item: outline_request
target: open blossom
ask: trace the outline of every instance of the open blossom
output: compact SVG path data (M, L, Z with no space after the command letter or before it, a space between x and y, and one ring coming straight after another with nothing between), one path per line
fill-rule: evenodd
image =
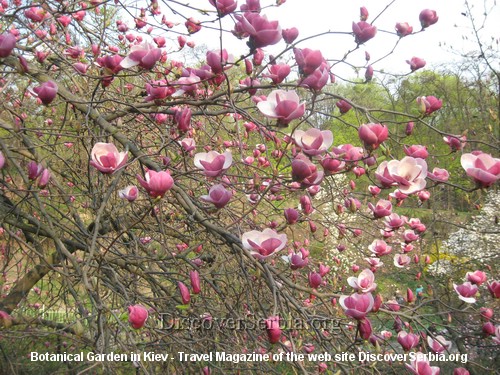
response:
M438 17L436 11L428 9L423 9L419 15L419 18L422 28L426 28L434 24L438 21Z
M308 255L304 250L302 247L301 249L298 253L294 253L288 257L287 258L290 264L290 269L295 270L300 269L308 265Z
M148 318L148 310L144 307L141 305L133 305L128 307L129 316L128 319L129 322L134 329L139 329L143 327L145 323Z
M43 104L46 105L50 104L55 98L57 94L58 90L58 85L53 81L49 81L42 83L40 86L32 88L34 92Z
M137 44L131 47L129 54L120 62L121 68L130 68L138 65L143 68L148 70L153 68L157 61L159 61L161 57L161 49L153 47L154 46L144 40L141 44Z
M363 124L359 127L358 131L358 135L361 140L364 144L366 148L373 149L378 148L381 143L385 141L388 137L388 129L385 125L374 123L367 124Z
M320 68L323 63L325 63L325 60L320 50L314 50L307 48L302 49L298 48L294 48L293 50L296 62L299 68L299 72L304 75L309 75L319 68Z
M369 269L364 269L357 277L353 276L349 277L347 281L349 285L357 291L363 293L368 293L376 289L377 285L374 281L375 279L373 272Z
M420 58L416 57L412 57L411 59L406 61L410 66L411 71L413 72L426 66L426 61Z
M476 295L478 291L478 287L470 282L466 282L460 285L454 284L453 285L453 286L458 295L461 300L467 303L474 303L476 302L475 295Z
M319 68L315 70L310 74L300 79L299 84L300 86L309 88L311 90L317 91L321 91L326 84L327 84L330 77L329 65L327 63L323 63Z
M295 142L302 150L306 154L310 156L315 156L326 152L328 148L332 145L333 141L333 133L329 130L320 130L315 128L311 128L306 131L300 130L295 130L293 137Z
M427 342L429 346L430 349L435 353L441 353L445 351L449 351L451 349L452 343L451 341L447 341L442 335L439 335L434 338L430 337L432 336L427 336Z
M163 171L157 172L152 170L148 170L145 175L145 180L139 175L136 176L139 182L148 192L151 197L155 198L159 197L163 197L166 192L171 189L174 184L174 180L170 175L169 171Z
M130 202L132 202L136 200L138 196L139 192L137 187L132 185L130 185L123 189L118 192L120 198L128 200Z
M209 190L208 195L204 195L199 198L205 201L211 203L217 208L222 208L228 203L232 196L232 192L228 190L221 184L217 184L212 186Z
M466 277L468 281L479 286L486 282L487 278L486 274L483 272L479 270L474 271L476 272L467 272Z
M385 241L376 239L378 240L373 241L371 245L368 246L368 249L374 254L379 257L389 254L392 250L392 247L388 245Z
M406 22L398 22L400 23L396 23L395 30L396 28L396 32L399 37L403 37L408 35L412 33L413 31L413 27L411 26Z
M324 171L318 171L316 165L312 163L308 157L301 153L294 158L291 164L292 170L292 176L294 180L298 181L307 186L320 184L323 179L324 175Z
M417 103L418 105L419 103L421 112L427 115L429 115L438 110L442 107L442 101L439 99L433 96L420 96L422 97L417 97Z
M404 331L400 331L398 334L397 340L406 352L413 348L417 346L420 338L418 335Z
M259 259L264 259L285 247L287 243L287 234L279 234L271 229L267 228L262 231L253 230L245 233L242 236L242 243L244 248L250 251L253 256Z
M399 268L402 268L410 264L411 262L411 258L408 256L404 254L395 254L394 259L394 265Z
M287 125L294 119L301 117L305 112L305 102L299 103L300 101L299 97L295 91L275 90L268 95L267 100L261 101L257 103L258 109L267 117L277 119L279 124L283 125Z
M268 333L268 338L270 343L273 344L279 342L281 335L280 321L280 317L278 316L270 316L269 318L265 320L267 335Z
M433 173L429 172L428 173L427 177L432 180L438 182L444 182L448 181L449 177L449 172L445 169L443 169L435 167L432 172Z
M483 153L479 151L476 151L472 153L463 154L461 157L461 164L467 175L471 177L479 187L488 187L494 184L500 177L500 159L494 158L489 154Z
M449 145L450 148L452 152L463 150L466 144L467 137L464 135L460 136L444 136L443 139L445 143Z
M282 37L282 33L278 21L268 21L267 17L263 16L258 13L247 12L242 15L235 15L235 18L239 21L235 28L250 36L249 43L252 49L260 48L278 43Z
M190 152L196 149L196 144L194 139L192 138L183 138L183 139L179 141L179 143L182 148L185 152Z
M194 159L194 165L201 170L202 170L205 175L209 177L215 177L221 174L231 166L232 162L232 154L229 150L221 154L216 151L209 151L195 154Z
M175 88L167 84L166 80L156 80L158 81L153 81L146 83L145 88L148 95L145 99L145 101L161 100L171 95L175 92Z
M355 38L355 42L358 44L362 44L373 38L376 35L377 29L376 27L364 21L361 21L357 23L353 22L352 25L352 30L354 34Z
M375 207L370 201L368 204L369 209L372 211L375 218L379 218L383 217L388 216L392 213L392 203L387 200L381 199L376 203Z
M377 169L375 175L378 180L385 186L397 185L398 190L407 195L412 194L424 189L426 185L427 167L426 161L420 158L414 158L408 156L399 161L397 160L386 161L382 162Z
M291 69L289 65L287 64L281 63L279 64L274 64L269 67L269 74L264 75L264 77L270 78L273 82L274 84L278 84L282 82L290 73Z
M110 143L106 143L98 142L94 146L91 152L91 159L90 164L101 172L105 174L111 174L125 165L128 159L128 153L125 151L119 152L114 144Z
M384 263L380 261L380 259L376 257L368 257L370 258L365 258L365 260L370 266L373 273L377 268L378 268L382 267Z
M368 313L372 310L374 303L374 299L372 293L365 293L361 294L355 293L349 296L342 295L339 300L339 303L345 311L344 311L346 315L351 317L357 320L361 320L365 318Z
M12 52L16 44L16 37L11 33L6 32L8 33L0 34L0 58L4 58L9 56Z
M222 17L231 13L235 11L237 7L237 1L233 0L209 0L210 4L216 8L219 15Z
M411 364L405 364L405 366L412 374L417 375L440 375L440 368L435 366L430 366L427 356L420 352L415 354L415 359L411 361Z

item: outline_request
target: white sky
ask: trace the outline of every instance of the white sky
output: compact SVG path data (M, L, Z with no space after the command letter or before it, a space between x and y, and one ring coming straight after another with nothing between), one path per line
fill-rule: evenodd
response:
M416 32L420 30L419 13L426 8L436 10L440 20L421 33L403 38L393 54L374 65L375 70L396 71L400 73L406 73L410 71L406 60L414 56L422 58L427 61L428 67L451 61L456 56L448 51L452 50L469 51L476 48L476 44L471 44L464 36L472 37L470 20L462 15L466 10L463 0L395 0L374 22L378 29L377 36L350 55L348 61L352 64L361 66L365 64L365 50L371 54L371 63L390 52L398 38L393 32L396 22L408 22ZM278 20L282 28L298 27L299 31L298 40L328 31L352 32L352 21L359 22L359 8L364 5L369 11L368 22L372 22L387 6L391 0L287 0L285 4L277 8L266 8L260 13L268 16L268 20ZM326 58L340 59L348 50L356 48L353 35L333 34L312 39L299 43L298 48L320 49ZM488 42L492 36L498 41L500 34L500 7L494 5L495 0L469 0L478 24L483 24L485 4L489 13L482 33ZM224 33L223 38L223 46L236 56L248 52L245 42L237 39L229 33ZM214 33L210 36L204 31L189 37L198 44L205 44L211 49L218 49L220 45L218 34ZM346 66L337 65L333 70L336 75L351 78L355 76L354 71ZM286 46L282 40L279 44L265 48L266 53L278 53ZM223 24L227 30L231 30L234 23L227 15L223 20ZM261 0L261 6L273 5L276 0ZM213 10L207 0L196 0L209 4L203 7L208 10ZM200 20L208 19L198 14L192 15ZM238 5L242 4L245 0L239 0Z

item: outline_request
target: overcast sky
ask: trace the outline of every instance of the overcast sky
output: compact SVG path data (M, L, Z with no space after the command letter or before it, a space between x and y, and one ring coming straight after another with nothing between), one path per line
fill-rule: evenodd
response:
M277 8L268 8L261 11L271 20L278 20L282 28L298 27L300 33L298 40L328 31L352 33L352 21L359 22L359 8L364 5L369 11L368 23L374 22L378 29L377 36L351 54L348 60L352 65L365 65L365 50L371 55L371 62L374 62L391 51L398 39L393 33L396 22L407 22L413 27L415 32L420 30L419 14L421 10L428 8L436 11L440 20L421 33L403 38L392 55L373 65L376 70L397 71L401 73L409 71L409 66L405 61L415 56L425 59L430 67L452 60L456 56L450 52L452 48L461 51L469 51L476 46L463 37L472 37L470 20L461 14L467 12L463 0L397 0L393 1L387 0L287 0L285 4ZM325 57L333 59L341 59L346 52L356 47L353 36L345 34L331 34L301 42L297 47L304 48L320 49ZM481 31L485 38L500 37L500 13L498 5L493 7L494 0L468 0L474 8L473 13L478 24L483 24L485 3L489 12L485 28ZM244 41L240 41L227 32L223 37L223 46L236 55L242 54L248 51ZM198 44L205 44L211 49L219 48L218 34L214 34L207 38L207 34L200 33L191 37ZM354 71L343 64L333 67L334 73L341 76L354 77ZM278 45L265 48L267 53L277 53L285 47L283 40ZM230 30L235 23L228 17L224 17L223 25ZM261 6L274 4L276 0L261 0ZM204 20L198 13L197 18ZM239 6L245 1L239 0ZM211 9L209 4L205 9Z

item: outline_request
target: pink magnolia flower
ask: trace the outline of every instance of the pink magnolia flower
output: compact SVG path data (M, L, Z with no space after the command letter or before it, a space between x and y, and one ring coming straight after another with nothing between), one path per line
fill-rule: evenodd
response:
M148 170L145 175L145 180L140 175L136 175L137 178L142 187L146 189L151 197L155 198L159 197L163 197L166 192L171 189L174 184L174 181L170 175L170 171L163 171L157 172L152 170Z
M362 6L364 7L360 7L360 20L362 21L366 21L368 19L369 13L366 7Z
M308 254L303 249L297 253L293 253L291 256L287 257L290 264L290 269L295 270L300 269L308 265Z
M281 40L282 36L281 30L278 21L268 21L267 16L262 16L258 13L247 12L242 15L235 15L235 18L239 21L236 27L245 33L250 36L249 44L252 50L275 44Z
M426 231L426 226L422 223L420 219L416 218L411 218L411 219L407 221L407 222L411 229L415 230L418 233L422 233Z
M275 344L275 343L279 342L281 335L280 321L280 317L278 316L270 316L269 318L265 320L267 335L268 333L268 339L271 344Z
M101 172L105 174L109 174L113 173L125 165L128 159L128 153L125 151L119 152L114 144L110 143L106 143L98 142L93 147L91 154L91 158L90 165L91 165Z
M198 294L201 292L200 279L198 271L194 270L193 270L189 272L191 285L194 294Z
M453 372L453 375L470 375L470 372L465 368L461 367L459 368L455 368Z
M274 90L268 95L267 100L257 103L257 107L263 114L265 116L269 118L276 118L281 125L287 125L294 119L300 118L305 112L305 102L299 103L300 99L296 92L294 91Z
M489 291L493 298L500 298L500 282L495 280L494 281L488 282L487 287Z
M392 213L392 214L387 217L386 216L385 222L387 226L394 230L399 228L405 224L407 222L406 217L398 215L397 213Z
M397 340L405 351L408 351L418 345L420 337L418 335L404 331L400 331L398 334Z
M253 256L259 259L264 259L283 249L287 243L287 234L279 234L271 229L267 228L262 231L253 230L245 233L242 236L242 243L244 248L250 251Z
M246 0L246 3L242 5L241 4L240 10L243 12L255 12L259 13L261 11L260 0Z
M123 189L118 192L121 199L125 199L131 202L135 201L137 199L139 192L137 187L133 185L130 185Z
M408 243L415 241L419 239L419 236L412 230L405 230L402 237L405 242Z
M406 61L410 66L411 71L413 72L426 66L426 61L420 58L416 57L412 57L411 59Z
M410 264L411 262L411 258L408 256L404 254L395 254L394 259L394 265L399 268L402 268Z
M417 103L418 105L419 103L421 112L427 115L429 115L438 110L442 107L442 101L437 98L433 96L423 96L421 97L417 97Z
M466 144L467 137L465 135L461 136L444 136L443 139L445 143L449 145L450 148L452 152L463 150Z
M216 8L218 13L220 17L223 17L235 11L237 7L237 1L233 0L209 0L210 4Z
M145 41L140 44L137 44L131 47L129 54L120 62L121 67L127 69L138 65L139 66L147 70L152 69L156 63L161 57L161 49L153 47L154 46L149 43Z
M407 156L412 156L410 157L417 158L425 159L429 156L426 146L418 145L413 145L408 147L404 145L404 151Z
M314 289L318 288L322 283L323 282L322 278L320 274L316 272L311 272L308 274L308 278L309 286Z
M299 68L299 72L304 75L310 75L320 67L325 61L320 50L312 50L308 48L300 49L295 47L293 50L296 62Z
M324 171L318 171L316 165L313 164L308 157L301 153L294 158L291 164L292 170L292 175L293 179L300 182L306 186L316 185L320 184L324 177Z
M373 38L376 35L377 29L376 27L364 21L361 21L357 23L353 22L352 25L352 30L354 34L355 38L355 42L358 44L362 44Z
M399 37L404 37L411 34L413 31L413 27L411 26L406 22L403 23L399 22L401 23L396 23L396 27L395 25L396 32Z
M282 32L282 36L284 40L287 44L291 44L297 38L299 34L299 30L295 27L293 27L289 29L283 29Z
M375 279L373 272L369 269L364 269L357 277L353 276L349 277L347 281L349 285L353 288L358 292L363 293L368 293L376 289L377 285L374 281Z
M344 310L345 314L357 320L361 320L365 318L367 314L371 311L374 304L374 299L372 293L365 293L361 294L355 293L349 296L342 295L339 300L340 304Z
M290 66L286 64L280 63L282 64L274 64L269 67L269 74L264 75L264 77L270 78L273 82L274 84L278 84L282 82L289 74L291 70Z
M422 28L426 28L434 24L438 21L438 17L436 11L428 9L423 9L419 15L419 18Z
M315 70L310 74L300 80L299 83L300 86L308 88L315 91L321 91L323 87L327 84L330 77L329 65L325 63L319 68Z
M58 85L53 81L48 81L43 83L39 86L33 88L34 93L35 93L43 104L46 105L50 104L55 98L57 94L58 90Z
M358 321L358 328L360 336L363 340L368 340L372 335L373 330L372 327L371 321L367 318L365 318L365 319Z
M10 328L12 325L12 316L6 312L2 310L0 310L0 327Z
M228 203L232 196L232 192L228 190L221 184L217 184L212 186L209 190L208 195L204 195L199 198L205 201L211 203L217 208L222 208Z
M16 37L11 33L7 32L7 33L0 34L0 58L4 58L9 56L12 52L16 44Z
M227 151L222 154L216 151L209 151L195 154L194 159L194 165L201 170L208 177L215 177L221 174L231 166L232 162L232 153L229 151Z
M194 139L192 138L183 138L183 139L179 141L179 143L184 151L186 152L190 152L196 149L196 144Z
M341 157L337 157L332 153L328 153L320 159L320 163L326 173L330 174L331 173L336 173L341 171L345 168L346 164L342 159Z
M392 250L392 247L387 245L386 241L380 240L374 240L371 245L368 246L368 249L374 254L379 257L389 254Z
M300 130L296 130L293 134L293 138L295 142L302 150L306 154L310 156L316 156L326 152L328 148L332 145L333 141L333 133L329 130L320 130L315 128L311 128L306 131Z
M364 144L366 148L373 150L379 147L380 144L385 141L388 137L388 129L385 125L374 123L367 124L363 124L359 127L358 131L358 135L361 140Z
M465 282L461 285L453 284L453 286L455 290L459 296L460 297L458 298L467 303L474 303L476 302L475 295L476 295L478 291L478 287L470 282Z
M288 208L284 210L284 215L286 220L289 225L291 225L297 222L299 217L299 213L296 209L292 208Z
M145 101L161 100L166 98L171 95L175 92L175 88L169 86L166 80L156 80L158 81L153 81L146 83L145 88L148 95L145 99Z
M392 213L392 204L389 200L380 199L375 206L370 202L368 204L369 209L372 211L375 218L380 218L388 216Z
M338 107L341 114L344 114L348 112L353 107L347 101L343 100L340 100L335 103L337 107Z
M476 272L467 272L466 277L468 281L479 286L486 282L487 278L486 274L483 272L479 270L474 271Z
M433 366L431 367L427 358L422 352L417 352L415 358L410 365L405 363L405 366L412 374L417 375L439 375L440 371L440 367Z
M439 182L444 182L448 181L449 177L449 172L445 169L443 169L435 167L431 173L428 172L428 178L434 181Z
M192 34L196 33L201 30L202 27L200 21L196 20L192 17L188 18L185 23L186 29L187 29L189 34Z
M371 268L372 272L378 268L382 267L383 266L383 262L381 262L379 258L375 257L368 257L370 258L365 258L365 259Z
M143 327L145 323L148 318L148 311L146 308L141 305L136 304L138 305L133 305L128 307L129 316L128 319L129 322L134 329L139 329Z
M181 132L186 132L190 130L191 128L191 122L192 112L190 108L189 107L185 107L181 109L177 109L175 113L174 120L177 125L178 130Z
M384 184L392 179L394 185L395 183L401 193L408 195L412 194L424 189L426 185L427 167L426 161L420 158L414 158L408 156L399 161L397 160L385 161L380 164L375 174L377 178Z
M472 177L476 184L481 187L488 187L494 184L500 177L500 159L494 158L489 154L476 151L472 153L463 154L461 157L461 164L468 176Z
M369 65L366 69L365 74L365 78L366 82L370 82L372 80L374 72L374 69L372 65Z
M450 350L452 346L452 342L451 341L447 341L442 335L439 335L434 338L430 337L432 336L427 336L427 342L432 352L437 353L441 353L445 351L449 351Z
M206 52L206 58L208 66L209 66L214 74L220 74L226 69L231 66L234 61L233 55L229 55L225 48L224 50L210 51Z
M31 180L35 180L41 175L44 170L44 166L43 168L42 164L39 164L34 161L30 161L27 166L28 174L28 178Z
M178 284L177 284L183 305L189 305L191 296L189 290L186 285L182 282L179 281Z
M6 159L5 158L5 157L1 151L0 152L0 169L2 169L4 167Z

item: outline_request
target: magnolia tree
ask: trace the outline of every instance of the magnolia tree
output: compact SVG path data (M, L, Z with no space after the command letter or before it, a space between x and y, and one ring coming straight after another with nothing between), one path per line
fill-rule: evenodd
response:
M459 374L484 373L494 366L485 353L499 347L500 329L494 312L500 293L500 281L495 280L495 267L465 270L453 280L455 292L445 299L413 290L427 275L426 225L417 217L407 217L398 210L432 199L432 189L443 183L472 192L492 188L500 177L500 160L493 156L499 148L437 130L442 101L431 94L416 98L410 113L363 107L350 98L334 94L336 64L349 63L351 54L378 36L376 21L363 6L352 18L352 47L341 61L330 59L325 51L308 48L311 35L301 37L299 28L281 29L280 22L265 16L270 7L286 10L286 2L211 0L190 5L168 0L145 3L48 1L40 3L1 1L0 48L2 102L0 124L0 217L1 275L0 322L4 372L24 372L27 365L42 371L86 371L98 366L109 372L180 373L240 371L245 372L359 373L404 368L415 374L438 374L442 368ZM329 361L328 357L284 357L283 361L262 360L240 363L201 356L182 362L180 352L195 354L230 353L358 354L370 351L376 353L414 353L469 354L468 360L429 363L429 357L419 356L403 361L357 359ZM450 146L450 158L459 156L464 170L458 177L428 161L427 145L405 145L404 138L422 129L433 131ZM401 38L419 38L419 33L439 21L435 10L423 9L417 26L394 20L395 30L381 30L392 35L395 47ZM220 48L208 51L198 60L188 57L192 34L213 33L215 28L221 36ZM84 353L83 358L27 363L31 352L57 354ZM171 353L173 361L134 360L130 353ZM358 133L352 144L337 144L336 133L345 125ZM352 84L374 85L377 74L366 53L365 78ZM247 46L247 54L235 57L223 42L229 38ZM85 354L128 354L127 361L95 361ZM423 57L409 59L409 73L426 66ZM465 334L455 319L470 321L470 331ZM327 103L335 103L335 110L321 111ZM395 274L400 275L398 286L390 286ZM270 56L268 49L281 51Z

